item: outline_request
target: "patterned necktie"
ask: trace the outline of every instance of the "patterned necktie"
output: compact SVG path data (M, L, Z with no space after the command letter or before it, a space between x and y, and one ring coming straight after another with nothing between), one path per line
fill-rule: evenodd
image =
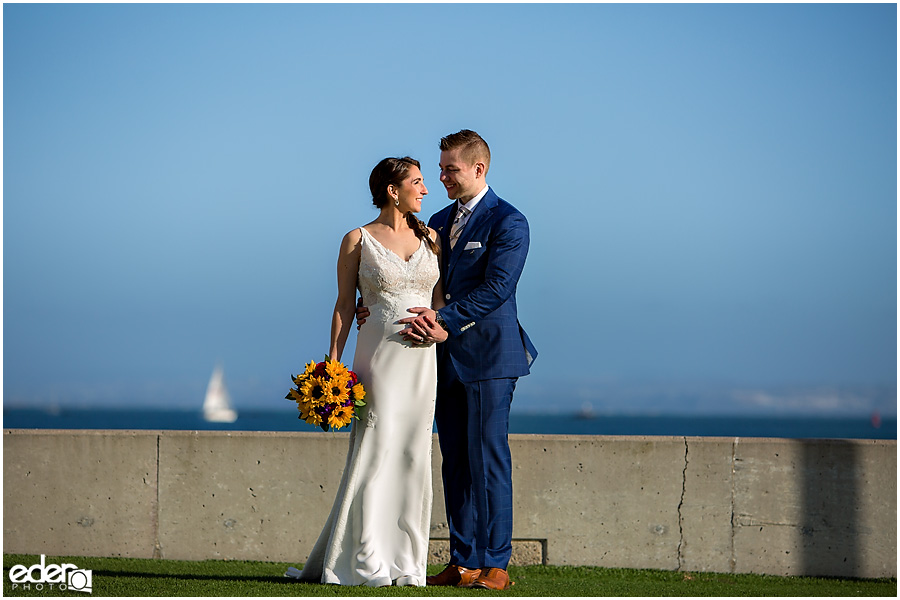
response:
M450 245L452 251L459 237L467 222L467 217L470 212L466 207L461 205L458 211L451 228L450 239Z

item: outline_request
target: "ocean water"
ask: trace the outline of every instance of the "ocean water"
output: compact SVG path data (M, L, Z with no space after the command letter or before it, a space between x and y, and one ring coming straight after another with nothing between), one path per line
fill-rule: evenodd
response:
M762 417L726 416L598 415L588 418L575 414L536 414L511 412L509 433L520 434L637 435L652 435L853 439L897 439L897 421L895 416L876 419L865 417L802 417L798 416ZM261 431L322 431L298 419L296 410L292 406L285 410L252 411L239 409L238 419L233 423L211 423L204 420L200 410L138 408L128 409L100 408L67 408L61 409L3 408L3 428L72 429L203 430Z

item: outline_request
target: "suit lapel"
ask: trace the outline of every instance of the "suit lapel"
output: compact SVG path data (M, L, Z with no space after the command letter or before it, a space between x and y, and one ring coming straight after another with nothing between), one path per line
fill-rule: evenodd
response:
M479 201L474 210L460 236L455 246L450 253L445 281L449 281L449 276L452 272L459 258L465 251L465 247L482 224L488 221L497 203L497 197L490 188L485 196ZM447 231L447 245L443 247L449 248L449 225L445 228Z

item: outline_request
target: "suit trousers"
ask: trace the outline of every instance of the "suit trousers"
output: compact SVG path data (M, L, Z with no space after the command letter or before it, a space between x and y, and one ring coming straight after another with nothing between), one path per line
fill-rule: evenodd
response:
M454 378L450 383L442 382L438 385L435 413L442 459L442 475L450 536L450 564L471 568L507 568L512 550L512 467L508 438L509 412L517 378L493 379L464 383Z

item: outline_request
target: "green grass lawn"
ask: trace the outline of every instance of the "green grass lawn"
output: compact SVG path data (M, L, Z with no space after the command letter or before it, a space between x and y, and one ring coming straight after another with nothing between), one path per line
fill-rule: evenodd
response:
M92 571L94 596L397 596L482 596L487 595L532 596L870 596L897 597L897 579L860 580L848 579L673 572L649 570L542 566L510 567L510 575L517 585L505 592L448 588L369 588L300 583L283 577L284 570L292 564L248 561L178 561L168 560L46 556L45 565L70 563ZM3 590L5 596L89 596L83 592L52 590L44 583L44 589L13 589L9 579L9 569L16 565L30 566L39 563L39 556L3 554L4 579ZM438 573L442 566L429 566L429 574Z

